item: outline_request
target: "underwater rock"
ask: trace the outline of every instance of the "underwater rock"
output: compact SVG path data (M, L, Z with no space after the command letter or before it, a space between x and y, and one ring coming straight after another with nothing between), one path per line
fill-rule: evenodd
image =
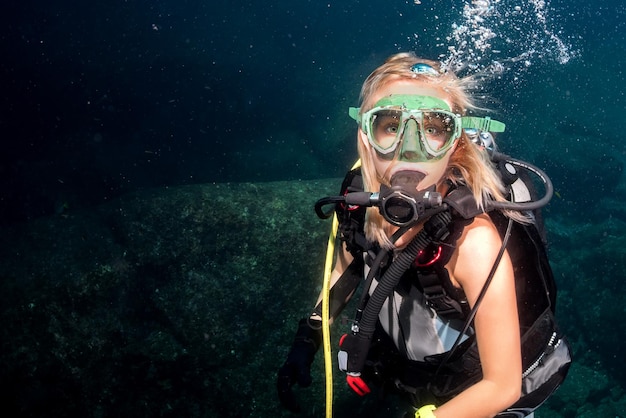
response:
M3 231L0 243L0 267L3 332L1 392L6 410L16 411L14 416L162 416L278 416L274 385L275 374L287 352L298 320L310 310L321 284L322 264L330 222L317 219L312 206L318 198L336 192L340 180L321 181L202 185L140 192L122 197L91 211L46 218ZM314 390L307 396L323 401L323 395Z
M286 356L299 318L309 313L319 292L330 222L317 219L312 207L318 198L337 193L341 180L258 183L207 184L131 193L88 211L69 212L0 230L0 288L2 345L0 387L4 410L15 416L110 416L267 417L290 416L279 407L274 390L275 374ZM573 368L567 384L545 404L545 411L580 411L592 404L603 405L603 411L611 411L624 403L623 371L610 370L622 344L623 324L610 320L622 308L610 299L626 290L615 278L624 276L621 252L626 223L616 218L600 227L578 222L576 218L558 221L548 218L552 261L561 291L557 315L575 347L575 360L582 366ZM400 415L396 401L356 398L347 388L342 376L335 374L335 416L352 416L356 410L374 416ZM302 416L319 417L324 411L324 376L322 356L318 355L313 366L314 383L308 390L296 390L304 410ZM350 326L338 320L333 327L334 339ZM603 385L591 390L585 376L591 376ZM605 266L606 275L598 274L598 265Z

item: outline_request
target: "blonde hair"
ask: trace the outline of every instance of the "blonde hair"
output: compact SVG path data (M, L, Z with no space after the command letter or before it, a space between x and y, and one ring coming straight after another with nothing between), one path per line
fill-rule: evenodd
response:
M445 91L452 106L452 111L463 116L470 109L477 109L468 92L476 87L476 80L472 77L459 78L452 72L443 70L439 62L419 58L412 53L399 53L388 58L385 63L373 71L364 82L360 95L361 113L370 109L374 106L373 100L378 90L390 83L399 80L406 79L426 82ZM466 185L471 191L478 205L482 210L490 200L505 201L504 187L487 154L470 141L463 132L449 161L448 167L443 179L458 185ZM389 238L392 226L386 222L376 208L368 208L365 226L367 240L378 242L383 248L394 248ZM372 155L368 148L359 139L358 150L361 160L364 185L366 190L378 191L381 185L380 178L377 174ZM416 63L426 64L436 70L438 74L416 73L410 69ZM523 222L526 218L519 212L506 212L514 219Z

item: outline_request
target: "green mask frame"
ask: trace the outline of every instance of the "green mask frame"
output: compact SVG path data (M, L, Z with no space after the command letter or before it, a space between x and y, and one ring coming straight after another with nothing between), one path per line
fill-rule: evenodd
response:
M444 101L436 97L416 95L391 95L383 98L377 102L372 109L361 114L361 108L349 107L349 114L359 125L366 135L371 146L380 154L387 156L395 153L405 134L419 131L419 140L415 150L418 156L415 161L430 161L442 158L462 134L462 129L473 129L492 132L504 132L505 124L487 117L461 116L452 112L449 105ZM389 120L393 118L394 122L385 126L383 131L380 126L382 120ZM434 125L428 121L437 121ZM416 123L408 123L412 119Z

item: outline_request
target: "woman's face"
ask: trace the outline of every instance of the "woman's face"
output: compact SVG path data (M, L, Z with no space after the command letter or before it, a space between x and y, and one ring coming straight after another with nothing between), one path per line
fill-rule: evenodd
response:
M382 156L371 146L365 133L359 129L359 137L372 157L379 181L388 185L392 176L399 171L414 171L422 173L424 177L417 186L418 190L424 189L434 184L438 185L446 171L450 157L455 148L457 143L439 160L417 162L413 152L416 140L414 136L403 141L398 152L397 157L391 160ZM384 97L397 94L410 95L429 96L438 98L444 101L452 108L453 107L448 95L441 89L422 81L401 79L391 82L379 90L371 99L370 105L377 102Z

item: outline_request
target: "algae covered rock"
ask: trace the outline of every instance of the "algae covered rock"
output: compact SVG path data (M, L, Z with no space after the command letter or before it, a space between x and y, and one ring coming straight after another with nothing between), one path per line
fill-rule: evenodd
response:
M0 267L2 310L2 390L5 406L19 415L152 416L223 416L276 415L274 376L288 349L297 320L312 307L320 286L326 239L330 224L317 218L312 207L318 198L335 192L337 180L322 181L201 185L140 192L127 195L90 211L42 219L3 232Z

